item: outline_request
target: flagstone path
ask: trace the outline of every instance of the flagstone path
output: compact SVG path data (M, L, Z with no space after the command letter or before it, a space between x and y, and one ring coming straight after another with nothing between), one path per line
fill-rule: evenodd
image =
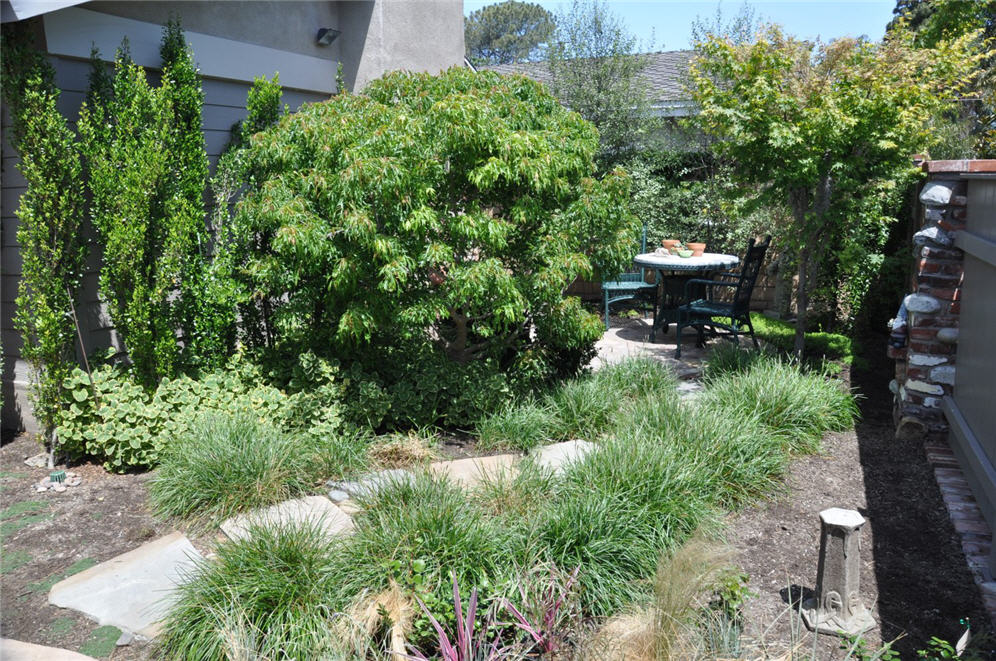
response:
M55 584L49 592L49 603L56 606L78 610L103 625L111 625L145 638L153 638L159 631L158 622L168 609L170 595L178 583L191 573L202 556L180 532L174 532L74 575Z

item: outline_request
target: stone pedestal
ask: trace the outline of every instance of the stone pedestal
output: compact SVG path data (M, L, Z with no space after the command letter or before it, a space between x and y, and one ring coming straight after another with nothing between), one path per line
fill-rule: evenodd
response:
M821 542L815 598L807 599L802 605L801 612L803 620L810 630L828 634L844 636L856 636L875 626L875 622L860 600L860 529L866 521L857 511L837 508L820 511L821 529Z

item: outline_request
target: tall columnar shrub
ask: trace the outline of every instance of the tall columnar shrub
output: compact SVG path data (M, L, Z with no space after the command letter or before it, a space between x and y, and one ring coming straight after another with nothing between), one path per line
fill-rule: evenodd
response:
M277 73L270 81L265 77L256 77L247 95L247 118L233 125L231 142L219 159L214 177L209 181L214 203L211 219L216 248L212 255L204 284L205 302L199 313L204 326L210 326L218 344L230 347L234 346L236 327L236 309L241 307L243 326L248 331L258 321L251 306L240 306L241 299L233 277L233 229L230 222L232 207L245 181L249 176L246 170L246 150L251 136L275 124L281 115L280 103L282 92Z
M20 156L18 167L27 183L16 213L19 220L17 235L22 266L14 323L23 338L22 356L30 363L33 373L31 396L35 416L54 452L56 422L63 396L63 381L75 365L75 333L72 318L72 300L81 280L85 254L80 229L85 207L80 152L74 133L57 109L58 92L50 65L39 55L21 48L12 48L4 56L3 93L10 106L13 123L13 142Z
M612 172L601 180L593 178L598 133L577 114L565 110L541 85L523 78L453 69L439 76L393 73L371 84L362 95L342 94L283 117L277 126L254 137L246 157L252 182L233 219L237 274L265 334L249 343L321 347L366 344L383 330L433 342L459 363L497 355L528 341L531 328L544 346L567 350L592 342L600 334L596 318L562 295L575 276L592 274L597 264L612 273L629 258L636 231L627 207L628 180L622 172Z
M149 386L162 377L175 374L185 358L216 357L222 353L210 322L198 329L199 309L203 308L206 272L201 255L207 244L203 199L208 163L201 131L202 94L197 72L178 25L172 21L165 29L161 52L165 65L160 88L150 86L144 70L130 59L126 47L118 52L113 82L108 89L99 70L91 77L93 87L81 111L79 127L88 164L93 211L92 218L104 253L99 287L139 379Z
M204 96L198 71L178 20L172 18L164 27L160 50L164 83L161 89L163 100L172 110L171 131L168 137L170 156L171 182L166 201L169 227L167 242L173 244L164 256L175 262L162 264L169 272L179 274L178 295L174 309L174 326L183 336L185 360L188 364L217 366L224 362L228 348L226 333L219 327L206 283L208 277L208 255L210 240L206 230L204 197L208 175L208 160L202 128L202 111Z

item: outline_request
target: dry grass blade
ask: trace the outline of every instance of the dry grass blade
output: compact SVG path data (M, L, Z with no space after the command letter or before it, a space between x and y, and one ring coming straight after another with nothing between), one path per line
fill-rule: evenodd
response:
M410 431L406 434L396 434L375 443L368 449L368 456L371 463L375 468L382 469L402 468L426 464L435 458L436 454L425 435L414 431Z

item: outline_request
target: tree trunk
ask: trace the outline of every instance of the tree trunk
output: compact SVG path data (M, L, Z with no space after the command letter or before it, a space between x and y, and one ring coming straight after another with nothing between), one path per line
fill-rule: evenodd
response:
M794 343L794 353L797 359L801 361L803 357L805 341L805 332L807 324L808 308L808 273L809 251L808 246L800 250L798 268L797 310Z

